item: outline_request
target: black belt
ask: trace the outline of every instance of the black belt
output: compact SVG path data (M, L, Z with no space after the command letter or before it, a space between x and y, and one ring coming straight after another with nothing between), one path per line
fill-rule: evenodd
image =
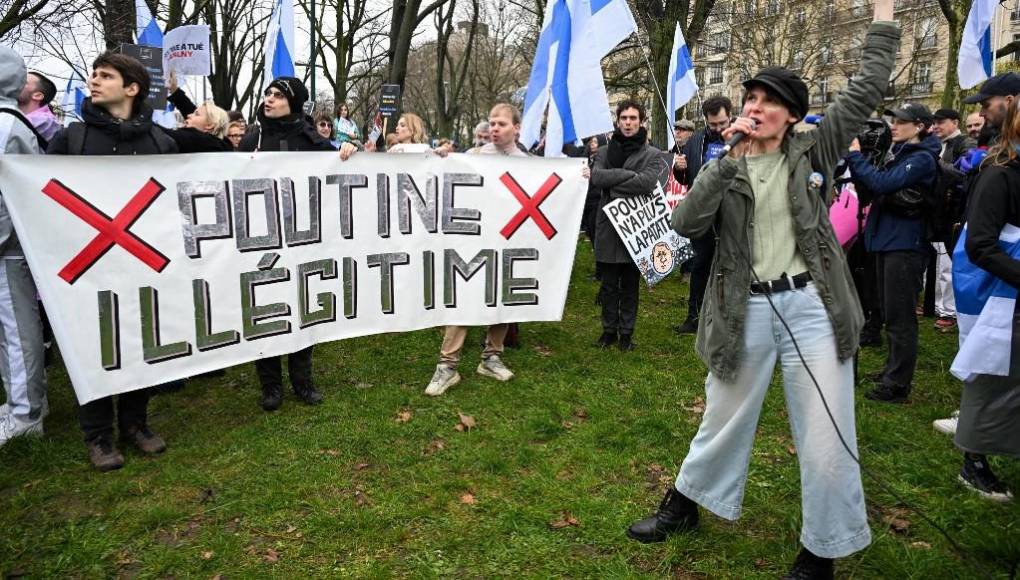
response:
M772 281L756 282L751 283L750 288L751 295L764 294L772 294L805 287L812 279L809 272L804 272L790 278L784 274L781 278Z

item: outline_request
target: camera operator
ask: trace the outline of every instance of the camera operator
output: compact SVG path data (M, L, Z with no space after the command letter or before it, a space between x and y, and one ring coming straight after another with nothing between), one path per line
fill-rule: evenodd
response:
M920 193L933 187L936 179L936 165L942 147L937 137L927 133L933 122L932 114L923 104L905 103L901 108L884 111L894 119L891 128L893 144L893 158L881 168L872 165L860 152L860 144L856 139L850 146L851 153L847 159L855 186L866 188L875 197L869 212L865 233L866 250L876 254L878 288L882 299L882 312L890 343L889 353L883 370L877 379L878 385L866 395L869 399L893 403L905 402L910 392L917 359L918 325L915 308L921 287L921 279L929 249Z

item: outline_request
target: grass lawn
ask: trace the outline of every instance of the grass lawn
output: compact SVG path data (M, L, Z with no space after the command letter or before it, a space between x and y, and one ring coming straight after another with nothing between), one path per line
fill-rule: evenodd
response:
M151 426L168 440L169 452L153 460L127 449L124 469L103 475L90 469L78 430L73 392L62 368L50 369L50 416L45 438L17 440L0 449L0 575L31 578L186 577L596 577L775 578L786 571L798 550L800 511L798 472L780 387L772 389L766 401L750 469L742 520L733 523L705 514L700 531L647 547L628 540L623 533L630 522L653 511L676 472L700 420L705 370L693 352L693 337L678 338L669 328L685 310L687 286L674 279L642 294L635 352L599 351L591 345L600 332L591 251L581 242L564 321L522 325L522 347L504 357L517 376L506 385L474 374L482 330L472 330L461 370L465 380L437 400L422 395L436 363L440 339L437 329L357 339L316 346L316 379L327 400L319 407L303 406L289 392L281 412L265 413L257 406L258 388L252 364L230 369L225 378L193 380L183 391L154 397L150 408ZM962 560L932 527L869 480L865 484L874 541L870 547L838 563L837 575L849 578L977 578L976 559L1002 579L1020 563L1020 507L984 502L955 481L960 459L949 438L934 432L930 423L956 409L961 385L948 374L957 336L936 334L929 318L922 322L921 356L911 405L892 406L863 399L865 384L858 387L859 442L863 463L952 534L970 556ZM994 460L999 476L1020 491L1020 461ZM885 353L872 348L860 357L861 375L878 370Z

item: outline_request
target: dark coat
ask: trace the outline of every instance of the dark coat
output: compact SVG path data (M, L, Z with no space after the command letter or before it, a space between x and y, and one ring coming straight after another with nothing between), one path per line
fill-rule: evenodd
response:
M944 142L945 148L941 155L941 161L945 163L952 164L965 153L977 146L976 141L965 134L961 133L955 137L951 138Z
M656 185L661 165L658 161L662 151L646 143L642 148L629 156L621 168L610 168L607 161L609 145L600 147L591 170L590 185L601 189L601 193L596 220L595 244L595 258L597 262L614 263L633 263L633 259L606 215L602 209L606 204L615 199L651 193Z
M92 104L90 99L85 99L82 108L83 122L76 122L56 135L47 148L47 154L72 155L146 155L178 152L177 144L151 122L152 109L143 103L131 119L122 121L114 118L103 108ZM72 150L71 142L77 142L81 145L76 150Z
M234 150L232 144L224 138L218 138L212 135L190 127L186 127L179 129L168 129L160 127L161 130L175 141L178 147L180 153L223 152L231 152Z
M873 22L867 32L859 77L841 93L828 108L824 119L817 129L801 133L789 132L783 143L789 169L789 195L797 247L807 265L833 326L839 360L848 360L856 353L864 320L850 270L828 217L833 170L862 125L881 102L893 67L900 37L899 27L893 23ZM743 364L745 324L751 279L749 251L754 213L754 197L745 165L731 156L709 162L702 170L687 197L672 211L671 226L682 235L694 239L714 232L718 241L703 305L695 347L701 359L714 373L725 380L734 380Z
M259 126L245 135L238 147L238 151L247 152L259 150L264 151L336 151L330 142L317 133L312 125L308 123L303 114L294 115L281 119L268 119L260 109L257 114Z
M1016 288L1020 289L1020 262L1013 259L1000 247L999 236L1006 223L1020 228L1020 164L1014 162L1006 166L990 165L982 169L975 185L968 211L966 250L969 258L976 265Z
M682 149L682 153L686 156L687 166L683 183L689 187L693 184L698 174L705 164L704 158L706 143L706 138L711 140L708 142L716 141L721 142L721 136L714 133L709 137L708 129L701 129L693 134Z
M859 152L852 152L847 158L854 185L867 190L875 199L869 211L865 232L865 246L870 252L905 250L921 251L927 247L926 225L921 217L909 218L897 215L882 206L882 199L904 189L934 187L936 176L936 165L940 152L941 144L937 137L930 135L917 144L905 143L894 147L892 159L881 168L874 166Z

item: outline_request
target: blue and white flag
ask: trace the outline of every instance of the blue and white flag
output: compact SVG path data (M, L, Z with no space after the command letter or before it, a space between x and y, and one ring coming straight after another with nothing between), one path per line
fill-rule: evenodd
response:
M64 127L75 121L81 120L81 112L83 101L90 95L84 79L78 72L72 71L71 75L67 83L63 100L61 104L61 108L64 114Z
M993 70L992 25L998 4L997 0L973 0L964 29L958 57L958 77L961 88L967 89L975 86L992 76Z
M972 263L965 250L967 231L966 226L953 254L953 286L956 302L959 333L959 351L950 369L952 374L965 382L977 374L1008 376L1012 349L1013 319L1017 296L1017 289ZM1020 260L1020 228L1007 224L1000 233L999 246L1015 260Z
M136 8L136 33L138 45L163 48L163 34L158 22L152 14L145 0L135 0Z
M666 105L669 116L667 120L668 127L666 131L670 151L675 146L674 127L674 120L676 111L690 101L697 93L699 89L696 81L694 66L679 23L676 27L667 83Z
M637 31L637 26L626 0L590 0L591 14L589 26L589 33L594 39L596 53L600 59L607 55L624 40Z
M561 157L563 144L614 130L601 68L601 58L596 49L589 27L591 8L589 0L553 0L548 3L526 94L521 135L521 142L529 149L539 141L544 117L546 121L545 157Z
M267 84L278 77L295 76L294 56L295 40L295 25L293 0L277 0L271 17L269 21L265 43L264 83Z

